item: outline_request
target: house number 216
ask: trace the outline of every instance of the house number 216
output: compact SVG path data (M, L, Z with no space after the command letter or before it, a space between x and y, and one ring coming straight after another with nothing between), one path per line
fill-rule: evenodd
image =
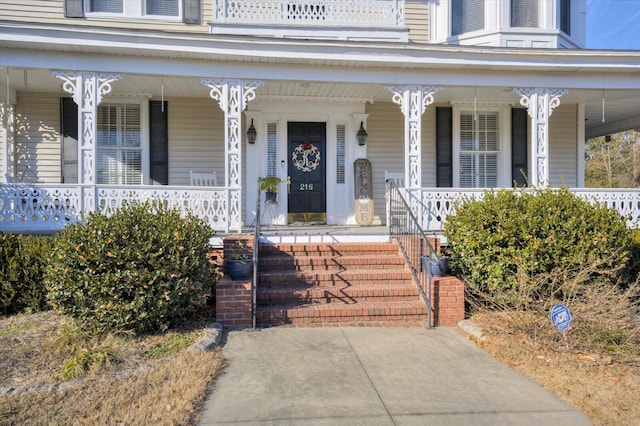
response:
M301 191L311 191L314 189L314 185L311 183L307 184L303 183L301 183L299 189Z

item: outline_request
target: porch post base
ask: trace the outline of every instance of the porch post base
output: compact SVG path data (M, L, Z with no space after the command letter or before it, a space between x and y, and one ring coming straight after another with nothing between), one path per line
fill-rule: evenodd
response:
M434 326L457 326L458 322L465 318L465 309L464 286L463 281L455 277L444 277L440 278L434 277L433 280L431 300L432 300L432 307L434 311L433 318Z

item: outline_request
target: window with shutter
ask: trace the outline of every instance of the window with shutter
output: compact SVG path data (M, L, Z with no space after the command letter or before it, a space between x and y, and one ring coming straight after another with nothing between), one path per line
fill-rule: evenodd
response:
M473 112L461 112L460 118L459 185L466 188L489 188L498 186L498 163L500 151L499 144L500 138L498 112L484 112L475 114L475 119Z
M451 9L451 15L452 35L458 35L469 32L484 29L485 13L485 0L452 0Z
M106 104L98 106L97 129L97 159L96 164L97 184L114 184L137 185L142 183L142 156L141 133L141 113L139 104Z
M87 13L124 15L126 17L142 18L146 16L151 17L171 17L180 18L182 15L182 2L188 2L188 9L191 14L196 6L199 12L199 1L194 4L194 0L92 0L87 0Z
M511 0L511 27L525 27L534 28L538 27L538 0Z

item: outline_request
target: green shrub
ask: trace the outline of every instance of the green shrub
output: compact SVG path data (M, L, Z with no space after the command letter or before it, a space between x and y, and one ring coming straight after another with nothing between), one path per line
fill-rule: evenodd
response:
M91 214L84 225L70 225L62 231L46 276L50 303L59 311L76 319L80 326L98 333L114 330L132 330L139 332L164 328L174 322L182 320L206 303L206 299L211 293L213 271L208 259L209 239L213 232L207 224L194 216L182 218L178 211L152 207L147 204L126 206L110 215Z
M47 260L50 255L52 243L50 237L36 236L28 236L0 233L0 313L9 314L26 311L33 312L47 309L46 292L43 281Z
M632 229L631 232L631 241L632 239L631 247L628 264L628 277L629 281L633 281L635 279L639 279L640 275L640 229Z
M486 192L483 200L465 200L447 220L445 232L452 250L450 264L453 270L463 275L471 287L501 303L512 304L524 296L534 299L570 297L579 287L597 279L609 279L612 283L623 274L631 246L630 232L617 212L604 206L592 204L574 195L567 189L555 190L539 190ZM574 282L576 286L564 285L569 281ZM523 287L535 285L535 289Z

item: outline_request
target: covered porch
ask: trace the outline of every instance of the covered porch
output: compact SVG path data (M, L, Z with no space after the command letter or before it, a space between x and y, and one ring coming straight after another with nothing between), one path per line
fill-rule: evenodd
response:
M622 66L610 72L611 55L605 53L577 56L559 73L551 63L557 53L549 51L532 52L491 50L482 53L509 63L499 67L479 57L477 48L464 48L479 69L455 64L463 55L447 46L415 49L401 66L394 58L397 48L358 46L360 53L350 55L351 47L316 41L304 48L315 53L306 59L282 59L263 65L258 57L245 57L254 67L229 59L228 53L204 55L222 61L212 66L185 52L192 59L114 56L107 70L98 55L83 54L83 70L71 67L80 57L43 51L44 61L37 67L28 55L9 50L0 69L2 105L2 191L0 197L0 231L39 232L56 230L92 211L106 212L127 202L151 200L198 215L220 233L239 232L256 221L258 178L270 175L282 178L277 206L260 218L263 224L285 226L292 224L289 177L293 165L290 123L312 124L324 130L322 158L326 225L357 226L355 211L361 196L357 192L354 160L367 159L371 164L372 225L386 225L387 175L398 175L425 230L440 232L457 199L463 196L479 196L484 188L510 188L524 176L534 186L568 187L590 200L605 202L619 211L633 228L640 222L640 189L605 190L584 188L584 143L586 138L640 126L640 86L636 73ZM190 185L190 172L216 173L218 185L205 187ZM349 61L330 59L324 52L330 47L333 56L349 55ZM367 133L366 143L360 145L357 134L361 126ZM256 130L256 141L246 139L250 127ZM321 55L326 66L312 66Z

